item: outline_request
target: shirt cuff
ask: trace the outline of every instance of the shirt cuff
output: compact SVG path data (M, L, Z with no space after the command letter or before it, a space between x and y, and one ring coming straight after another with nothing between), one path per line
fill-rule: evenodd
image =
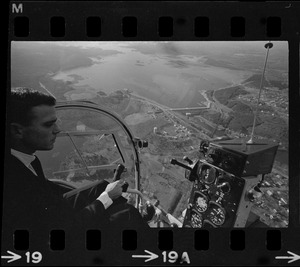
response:
M106 209L113 203L112 199L108 196L107 192L104 191L97 199L97 200L101 201L104 206L105 210Z

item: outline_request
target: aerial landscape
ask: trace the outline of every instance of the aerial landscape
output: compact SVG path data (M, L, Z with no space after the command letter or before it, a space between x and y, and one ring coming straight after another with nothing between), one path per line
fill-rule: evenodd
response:
M266 53L265 42L12 42L11 51L11 87L30 87L53 95L58 101L73 101L80 100L89 101L115 112L126 124L135 136L148 142L148 146L140 150L141 191L149 200L158 202L161 208L182 222L193 184L185 176L184 168L170 164L171 159L182 160L185 155L192 159L200 158L199 147L201 140L214 140L225 136L229 138L250 138L256 106L259 105L254 135L257 139L275 142L279 144L272 171L265 176L260 188L263 196L255 201L251 211L268 227L287 227L289 222L289 200L288 151L289 147L288 52L288 42L273 42L263 80L262 74ZM86 176L82 170L76 171L79 167L102 165L118 161L120 152L114 145L114 138L106 136L100 138L93 136L83 136L74 140L83 153L80 157L74 148L69 147L65 141L57 141L55 149L50 152L52 161L45 160L47 154L41 157L45 172L50 178L59 178L80 186L99 177L112 177L113 171L107 170L97 171ZM74 120L76 125L70 123L67 127L76 129L80 132L102 130L94 118L66 112L61 114L65 120ZM131 186L135 186L130 170L125 176ZM119 134L126 151L127 145L125 135ZM261 84L263 88L259 104L257 103L258 95Z

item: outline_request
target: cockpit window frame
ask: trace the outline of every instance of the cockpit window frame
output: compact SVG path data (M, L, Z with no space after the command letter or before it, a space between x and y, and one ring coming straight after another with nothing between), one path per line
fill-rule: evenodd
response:
M140 171L140 164L139 153L134 141L135 138L129 127L120 117L120 116L113 111L106 108L101 107L95 103L88 101L58 101L55 107L57 110L77 108L76 109L88 110L93 111L106 116L110 118L118 124L122 128L129 138L133 149L133 157L135 173L135 189L140 190L140 178L141 174ZM121 157L124 162L128 159L125 149L122 145L122 143L118 137L115 131L110 131L114 139ZM136 205L138 208L139 201L139 197L137 194L136 199Z

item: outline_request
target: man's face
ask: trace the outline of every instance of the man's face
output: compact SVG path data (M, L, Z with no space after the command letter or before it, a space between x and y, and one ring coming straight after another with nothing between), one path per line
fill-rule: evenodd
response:
M57 120L55 108L54 106L40 105L32 108L32 120L30 126L23 126L22 142L25 147L34 152L37 150L49 150L53 149L56 137L57 134L61 131L57 124Z

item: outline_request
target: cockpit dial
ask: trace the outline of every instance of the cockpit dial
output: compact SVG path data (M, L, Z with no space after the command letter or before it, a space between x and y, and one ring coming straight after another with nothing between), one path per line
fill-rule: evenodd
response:
M209 210L210 208L209 214L208 216L211 222L215 225L220 226L224 224L226 217L226 212L224 208L219 204L215 202L211 201L209 204Z
M197 212L194 210L192 210L191 215L191 226L194 228L202 228L203 222L202 215Z
M214 168L208 165L203 165L201 169L200 170L200 178L203 182L207 184L211 184L214 183L215 180L218 175L217 170Z
M206 196L202 193L200 192L196 192L195 195L195 208L200 212L205 212L207 210L208 204L208 200L207 196Z

